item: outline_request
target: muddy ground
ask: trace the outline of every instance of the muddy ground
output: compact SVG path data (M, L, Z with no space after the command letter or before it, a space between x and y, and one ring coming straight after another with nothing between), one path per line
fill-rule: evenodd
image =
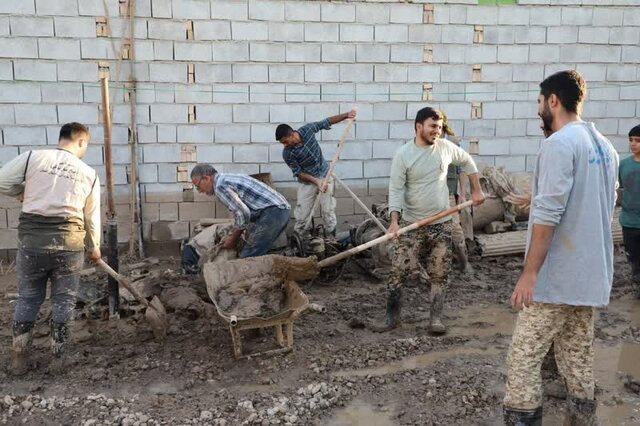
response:
M100 308L78 310L70 365L63 373L48 373L49 355L47 329L44 323L38 326L35 350L36 370L18 379L0 371L0 423L28 425L237 425L246 424L269 425L500 425L504 378L504 362L516 316L507 303L522 263L520 256L475 260L473 276L467 278L453 272L446 307L446 323L451 328L445 337L432 337L427 334L428 290L417 284L408 284L404 296L405 326L388 334L376 334L360 326L368 321L382 318L384 307L384 283L350 263L336 282L302 285L311 300L327 307L327 313L306 315L295 322L295 352L285 355L234 361L229 331L217 318L201 279L177 276L177 259L163 259L159 267L165 273L157 280L165 289L178 287L191 288L201 297L187 297L169 314L170 328L166 344L158 345L140 313L126 308L120 321L98 319ZM628 265L618 253L611 307L600 311L596 326L596 371L600 420L609 426L640 423L640 396L623 386L628 374L640 379L640 302L633 298ZM0 276L0 363L6 367L10 358L10 321L15 289L15 275L11 273ZM560 382L546 379L545 425L561 424L563 387ZM274 341L272 332L245 338L248 350L268 347ZM41 321L47 319L45 306Z

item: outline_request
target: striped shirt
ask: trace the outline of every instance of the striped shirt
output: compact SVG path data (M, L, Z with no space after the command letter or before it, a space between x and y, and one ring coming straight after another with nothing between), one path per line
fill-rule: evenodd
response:
M331 128L331 124L328 118L318 122L309 123L299 128L297 131L301 136L302 142L298 145L291 147L287 147L283 149L283 158L286 163L291 169L296 178L302 173L306 173L317 178L324 178L330 168L323 155L315 134L321 130L327 130Z
M214 194L232 213L235 219L235 227L239 229L244 229L248 223L255 219L263 209L274 206L283 209L290 209L288 202L282 195L267 185L249 176L240 174L227 174L219 173L215 175Z

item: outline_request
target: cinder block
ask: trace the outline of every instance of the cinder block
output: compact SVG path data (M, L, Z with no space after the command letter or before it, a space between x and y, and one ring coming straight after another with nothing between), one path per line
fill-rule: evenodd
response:
M406 116L407 107L405 103L390 103L380 103L374 104L374 120L379 121L387 121L404 120Z
M98 117L99 113L97 105L58 105L58 118L60 123L67 123L75 121L90 125L91 124L98 124Z
M286 84L286 102L320 102L320 85L316 84Z
M495 165L498 167L504 167L506 172L524 172L526 169L526 157L523 155L519 156L497 156L495 159Z
M159 221L178 221L178 203L159 203Z
M217 126L215 132L215 143L250 143L250 126L246 125L224 125L222 126Z
M269 27L267 22L231 22L231 32L233 40L263 40L265 41L269 39Z
M4 38L0 44L0 57L13 58L38 58L38 45L36 39L24 38Z
M388 177L390 172L391 166L391 160L371 160L363 162L364 177L369 178Z
M305 121L308 122L319 121L323 119L340 113L339 104L329 103L320 103L316 104L309 104L305 105Z
M637 58L640 57L640 46L622 46L622 62L633 63L635 63ZM1 75L1 70L0 73Z
M483 109L482 111L483 119L513 119L513 102L487 102L483 104Z
M623 16L624 10L619 8L608 7L604 8L597 7L593 9L593 21L595 25L604 26L604 27L623 26Z
M155 18L172 18L171 0L152 0L152 11L151 15Z
M410 25L408 31L408 36L409 42L430 43L440 43L442 39L442 26L424 25Z
M591 25L593 21L593 8L587 7L562 7L561 20L562 25Z
M39 61L35 60L22 60L16 59L14 62L14 74L16 80L48 81L56 81L57 77L56 64L52 62Z
M264 82L268 82L268 65L242 64L234 64L232 68L233 78L233 82L247 82L251 83Z
M174 19L210 19L210 7L209 2L205 2L198 0L172 0L172 15Z
M486 139L482 139L479 143L478 150L479 148L479 155L509 155L509 147L510 143L509 139L488 138Z
M248 20L248 5L245 0L239 1L220 0L220 1L211 1L211 18L225 20Z
M186 42L174 42L174 60L185 61L199 61L208 62L212 60L212 49L210 43L201 43L190 41Z
M339 65L335 64L322 64L320 65L305 65L305 81L308 82L339 82Z
M369 62L388 63L390 60L390 48L388 45L370 44L360 44L356 46L356 62Z
M466 50L469 46L457 45L437 45L433 47L432 62L436 63L457 64L461 64L465 63Z
M472 78L472 74L473 68L469 65L441 65L441 80L444 82L471 82Z
M194 38L197 40L227 40L231 39L231 24L227 21L206 21L196 20L194 23Z
M171 61L174 59L174 55L173 42L167 41L157 41L159 40L153 42L154 56L155 60L164 60Z
M474 30L473 26L469 25L450 25L442 27L442 43L449 44L472 44L473 42Z
M612 63L619 62L621 57L621 46L608 46L593 45L591 48L591 54L592 62L601 63L605 62Z
M466 22L467 14L467 7L460 5L451 5L449 8L449 24L463 24Z
M536 95L537 100L537 93L539 93L539 88L536 84L532 84L524 82L521 83L497 83L497 100L510 100L521 101L527 98L529 90L533 90ZM487 118L484 115L484 104L483 107L483 118ZM510 117L501 117L504 118L512 118Z
M392 23L409 24L418 23L422 23L423 17L423 6L418 4L414 5L402 4L398 4L390 8L390 14L389 21Z
M258 145L250 144L248 145L239 145L233 147L233 161L239 163L268 163L269 159L269 152L268 147L263 145Z
M406 67L401 65L375 65L374 70L374 80L377 82L406 82L408 78L408 71Z
M180 159L180 151L181 153L180 145L176 144L160 144L158 145L144 145L142 148L142 157L144 163L178 163Z
M249 87L245 84L226 84L222 85L214 85L212 97L214 103L247 103L249 100Z
M290 168L283 163L278 164L270 163L263 163L259 165L259 172L264 173L270 173L274 182L292 182L293 180L292 174ZM281 191L283 185L278 185L278 190Z
M363 177L363 162L358 160L346 160L336 163L336 175L343 179L359 179Z
M31 146L46 145L46 133L44 127L6 127L3 129L4 145L16 145Z
M302 41L304 40L304 24L300 23L291 23L269 22L269 40L272 41L285 41L285 42Z
M471 115L471 104L467 102L449 102L444 109L446 113L449 120L459 120L468 119Z
M210 202L188 202L178 203L179 209L179 220L184 221L192 220L194 221L199 220L205 218L211 218L215 217L215 205L212 198Z
M172 241L185 239L189 238L189 222L151 222L151 241Z
M249 0L249 19L255 20L276 21L284 21L284 13L285 7L283 1L263 0Z
M415 84L391 83L389 86L389 101L419 101L422 99L423 89L423 83Z
M21 105L15 105L15 116L16 124L21 125L40 125L55 124L58 122L56 109L55 105L19 104Z
M187 68L186 64L176 63L149 63L150 71L150 76L151 80L160 82L187 83Z
M505 63L527 63L529 55L529 46L498 46L498 62Z
M595 120L594 123L596 127L602 134L607 135L618 135L618 118L609 118L607 119L603 119ZM623 128L620 133L625 133Z
M298 21L309 22L320 21L321 15L319 3L307 2L285 2L285 21Z
M320 62L321 54L321 46L312 44L286 44L285 50L286 52L286 62L301 62L305 63L314 62Z
M580 43L599 44L608 44L609 40L609 35L610 29L607 27L580 27L579 30L578 40Z
M195 69L196 81L199 83L227 83L232 81L232 68L230 64L208 64L200 63L195 65Z
M397 150L404 144L406 140L413 138L415 134L410 123L391 123L391 133L399 136L402 135L402 141L375 141L372 145L372 152L373 150L372 159L391 159ZM409 128L409 131L405 130Z
M342 153L340 158L344 160L368 160L372 158L372 141L348 141L345 145Z
M268 143L272 143L277 142L275 139L275 126L272 124L256 124L251 126L251 142ZM303 111L304 114L304 110L301 108Z
M6 14L19 15L33 15L36 13L35 6L35 2L20 0L5 0L0 3L0 13Z
M544 44L546 41L546 27L523 27L517 29L514 34L515 36L515 44Z
M499 13L498 23L501 25L529 25L530 19L530 9L525 7L517 6L503 6L497 8Z
M384 139L388 139L389 135L389 126L388 122L356 122L356 138L359 139L377 140Z
M440 81L440 77L441 73L440 71L441 65L436 65L431 64L429 65L424 65L414 66L408 67L408 81L413 82L420 82L424 83L429 82L436 82ZM469 72L469 76L471 75Z
M532 7L530 11L530 24L534 25L557 26L561 24L561 15L555 7L542 6L540 7Z
M347 44L336 44L333 43L329 44L322 44L322 62L341 62L350 63L355 61L355 46Z
M110 18L108 23L110 27L112 36L114 37L121 37L122 33L126 38L129 33L129 19L126 17L120 17L116 18ZM147 20L137 19L134 22L134 34L136 39L147 39ZM93 28L92 35L87 33L87 38L96 38L96 27L95 18L80 18L92 23ZM119 48L119 41L116 46Z
M244 62L249 60L249 43L245 42L218 42L213 44L213 60L216 62Z
M496 136L500 137L521 136L526 134L527 122L524 118L519 120L496 120Z
M370 25L354 24L340 24L340 41L347 42L372 42L374 39L374 26Z
M177 127L177 139L179 143L213 143L214 139L214 127L209 125L203 125L199 124L195 125L181 125Z
M615 44L632 45L637 46L640 42L640 27L623 27L621 28L611 28L610 37L610 41Z
M351 4L321 3L321 20L327 22L354 22L356 14L355 11L355 5Z
M537 63L560 62L560 46L546 45L531 45L529 52L529 61L533 63Z
M116 59L110 41L105 38L101 38L99 39L83 39L79 41L80 45L80 54L83 59ZM69 39L59 39L61 40L52 39L48 42L61 41L70 44L77 42L77 40ZM40 48L41 52L45 47L42 42L45 39L40 39ZM76 57L71 57L67 59L80 59L80 56ZM64 46L58 46L58 49L64 49ZM69 53L75 55L73 50Z
M335 23L305 23L305 41L310 42L330 42L339 40L339 24Z
M53 28L53 18L49 17L35 17L13 16L4 20L8 24L10 18L10 23L11 35L14 37L20 37L24 36L29 37L40 37L53 36L54 33ZM5 35L4 32L0 30L0 34ZM10 35L7 28L6 35ZM95 34L95 23L94 25L94 36Z
M361 23L382 24L388 23L390 20L390 6L385 4L365 3L356 3L356 21Z
M35 83L25 82L26 83L18 82L0 82L0 103L39 103L41 100L40 85Z
M268 122L269 122L269 106L265 105L233 105L233 119L234 123Z
M276 62L276 63L285 61L285 47L283 44L259 43L252 42L250 45L250 60L257 62Z
M304 121L304 110L296 105L271 105L270 108L270 115L269 115L271 123L294 122L300 122Z
M537 117L538 110L537 103L531 102L514 102L514 118L530 118Z
M199 145L197 149L197 162L202 163L218 164L221 163L229 163L233 161L233 149L231 145L221 145L216 143L216 144Z
M591 101L584 104L583 116L590 118L605 118L609 116L609 114L607 110L607 106L606 102L602 101Z
M482 120L464 120L464 134L465 138L474 137L485 137L490 138L495 136L495 132L496 120L487 120L483 118Z
M269 78L271 82L280 82L284 83L297 82L304 82L304 65L269 65Z
M340 64L340 81L345 82L369 82L373 81L373 65L369 64Z
M327 84L321 84L321 97L322 101L341 102L351 102L355 101L355 91L353 83L329 83Z
M466 23L474 25L494 25L498 24L499 9L503 9L498 7L488 6L482 7L472 7L471 13L466 13ZM436 7L435 13L437 18L439 13L445 7ZM447 19L446 22L435 22L438 23L449 23L449 19ZM512 25L512 23L508 22L507 25Z
M495 63L497 56L497 46L481 45L475 45L471 46L465 46L465 62L472 64Z
M484 31L484 43L489 44L513 44L515 41L515 28L510 26L493 26L491 27L486 27Z
M36 0L36 13L39 15L53 15L74 16L78 16L78 3L74 0L58 0L54 1L42 0Z
M148 37L151 39L166 40L177 41L186 40L186 26L184 22L157 19L148 21Z
M607 115L603 117L611 117L626 118L635 117L635 111L636 103L633 101L606 101L606 109Z
M404 44L402 45L391 45L391 62L414 63L422 63L424 60L424 48L421 46L417 46Z
M0 80L12 80L14 79L13 74L13 66L12 61L8 60L0 60Z
M162 143L175 143L177 140L177 126L169 124L161 124L157 126L157 142Z
M388 25L376 25L374 31L374 38L376 42L408 42L408 26L400 24L390 24Z
M16 249L18 242L18 233L17 229L0 229L0 249L4 250L11 249Z
M560 54L563 61L572 62L584 63L585 62L590 62L591 58L591 45L562 45L560 48Z
M268 103L270 104L285 103L285 84L256 84L250 86L250 103Z
M138 166L138 178L141 183L156 183L158 180L158 169L157 165L153 164L143 164ZM143 209L144 211L144 206Z
M169 123L173 124L188 123L188 105L154 104L156 105L151 105L151 121L154 123Z
M576 43L578 35L578 27L571 27L568 26L564 27L547 27L547 43L559 44L568 43Z
M14 107L13 105L0 105L0 124L2 125L11 124L15 124L15 120ZM2 157L5 158L7 157Z

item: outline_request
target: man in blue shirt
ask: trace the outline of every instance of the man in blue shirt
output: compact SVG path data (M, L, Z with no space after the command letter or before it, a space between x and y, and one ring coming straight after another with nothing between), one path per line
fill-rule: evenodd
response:
M507 359L507 380L504 401L504 421L507 426L537 426L542 424L542 383L540 373L541 363L553 342L556 361L567 386L567 405L565 425L590 425L594 423L597 404L594 398L594 325L595 307L607 306L613 278L613 243L611 231L618 174L618 155L610 142L596 130L594 124L581 121L580 115L586 92L586 83L578 72L571 70L555 73L540 84L538 114L553 134L542 143L539 153L532 183L532 199L524 268L511 297L511 306L520 310Z
M207 164L196 164L191 173L192 183L199 192L214 195L230 210L234 217L235 222L232 231L222 242L222 249L233 249L250 222L254 224L250 234L245 236L246 244L239 254L240 258L259 256L266 254L282 231L286 228L290 217L290 207L284 196L265 184L247 175L220 173L213 167Z
M329 165L324 158L315 134L321 130L329 130L331 126L347 119L355 119L357 113L353 110L350 112L330 117L318 122L309 123L296 130L286 124L280 124L276 129L275 138L284 145L283 154L284 161L291 169L299 184L297 194L297 202L294 214L296 220L294 229L299 233L303 234L308 231L307 226L308 218L315 202L316 197L320 196L321 214L327 231L334 235L337 223L335 212L336 202L334 196L334 182L330 178L325 186L323 182L329 170Z

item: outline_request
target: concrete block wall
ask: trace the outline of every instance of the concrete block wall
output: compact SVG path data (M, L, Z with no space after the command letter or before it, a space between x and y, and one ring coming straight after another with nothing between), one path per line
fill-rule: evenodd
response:
M276 125L285 121L294 126L359 107L359 118L336 171L366 203L384 200L390 161L396 148L412 136L415 111L428 104L447 112L453 128L481 164L501 165L512 171L531 171L541 139L536 104L539 81L555 71L574 67L586 75L590 88L585 114L614 142L621 153L627 152L625 134L640 114L640 47L640 0L566 0L521 0L513 6L479 6L476 0L353 1L209 0L137 0L135 27L135 64L125 61L117 78L119 37L128 27L117 0L108 0L107 18L114 38L97 36L96 18L105 18L102 0L2 0L0 8L0 165L24 151L56 145L59 125L73 119L90 125L94 140L85 160L104 177L103 131L100 122L99 70L108 64L114 108L114 170L122 241L130 233L127 175L131 155L127 144L129 112L122 83L134 71L138 82L137 105L139 164L144 236L152 240L187 238L199 217L228 216L225 208L208 197L193 193L187 174L196 162L210 162L223 171L243 173L271 172L277 188L295 203L295 184L281 156L281 147L272 139ZM3 196L0 200L0 249L15 247L15 227L20 204ZM360 221L365 216L343 191L338 188L340 223ZM331 158L344 127L339 125L318 135L327 158Z

